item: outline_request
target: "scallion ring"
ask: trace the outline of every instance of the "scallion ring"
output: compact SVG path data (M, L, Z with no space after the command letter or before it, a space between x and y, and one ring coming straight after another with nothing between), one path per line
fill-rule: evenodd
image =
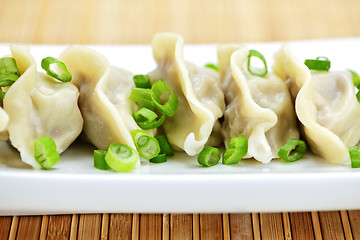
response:
M360 168L360 154L359 150L357 146L350 146L349 149L349 153L351 161L351 167L354 168Z
M156 139L146 132L142 130L138 129L131 131L131 135L135 144L136 148L139 153L140 156L146 159L150 159L155 157L156 156L160 153L160 147L158 142Z
M173 156L174 154L174 153L170 145L167 140L167 139L165 135L158 135L154 138L156 138L159 144L160 148L160 153L165 153L167 157L168 156Z
M153 163L163 163L167 161L167 157L165 153L161 154L160 154L156 156L155 157L150 159L149 161Z
M34 144L34 157L35 159L43 169L49 169L54 166L54 165L60 161L60 157L58 151L57 153L57 148L56 144L53 139L48 136L43 136L35 141Z
M348 69L348 70L352 75L353 79L353 83L356 88L359 89L360 87L360 77L355 71Z
M20 72L17 66L16 61L14 58L10 57L2 57L4 58L0 58L0 75L9 74L13 74L19 77L20 76Z
M221 154L219 149L214 147L209 146L205 146L199 154L197 159L199 164L205 167L210 167L216 165L219 161L221 157Z
M151 98L155 106L156 107L162 112L166 115L170 117L174 115L176 110L178 106L178 99L166 82L159 80L154 83L151 89L152 91Z
M328 58L324 57L319 57L315 59L306 59L304 63L310 70L323 71L329 71L330 67L330 60Z
M234 164L239 163L241 159L245 156L241 150L237 148L228 148L224 151L223 156L222 163L225 165Z
M293 139L288 140L288 142L283 146L282 146L278 152L278 156L282 159L288 162L293 162L298 160L302 158L305 153L307 149L307 147L305 141L292 138Z
M52 57L47 57L41 60L41 67L46 71L48 75L54 78L63 82L70 82L72 78L72 76L71 74L66 67L64 63L57 59Z
M228 147L229 148L236 148L240 150L243 156L245 156L248 150L248 141L246 137L244 136L240 136L238 137L232 137L229 142Z
M262 77L266 75L267 73L267 66L266 61L263 55L259 52L255 50L249 50L249 52L247 60L247 66L249 73L253 75ZM263 65L263 67L262 68L256 67L252 65L251 60L254 58L256 58L260 59Z
M10 73L6 73L8 74L4 74L0 76L0 87L7 87L12 85L19 77L17 75Z
M136 150L124 144L116 143L112 143L109 147L107 152L105 156L105 160L109 167L114 170L118 172L128 172L132 170L135 166L138 160L139 160L139 156Z
M143 107L153 110L154 109L154 105L151 97L152 93L151 89L139 88L133 88L130 94L129 99L139 104L140 108Z
M94 167L100 170L109 170L110 168L108 164L106 163L105 158L107 151L105 150L94 150Z
M138 88L146 88L150 89L151 87L151 83L150 79L148 75L135 75L133 78L135 85Z
M159 113L160 117L159 118L158 114L151 110L146 108L140 108L138 111L133 114L133 117L138 126L143 129L153 129L162 125L165 120L165 115L161 113Z
M212 63L208 63L204 65L206 66L205 67L212 69L218 72L219 71L219 67L216 65Z

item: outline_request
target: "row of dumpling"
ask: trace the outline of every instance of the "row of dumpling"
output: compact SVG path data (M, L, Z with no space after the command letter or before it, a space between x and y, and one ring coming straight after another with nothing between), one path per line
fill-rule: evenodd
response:
M154 36L152 47L157 68L148 74L152 81L161 80L167 82L178 98L179 104L176 113L165 121L161 129L174 149L183 151L192 156L198 154L205 145L218 145L223 141L227 144L230 138L236 136L246 136L248 140L248 152L246 158L254 158L264 163L278 157L277 152L290 138L298 138L297 117L302 124L304 135L312 150L331 162L338 163L349 160L347 146L356 145L360 139L357 116L360 106L355 96L351 73L346 72L324 73L313 73L284 46L275 56L274 71L260 77L250 73L247 68L249 50L241 45L223 45L218 48L219 73L211 69L197 66L183 59L183 37L170 33L161 33ZM7 89L0 115L0 130L4 141L8 135L12 145L19 150L22 160L35 168L41 168L34 158L34 141L43 136L50 136L55 142L59 153L63 152L81 133L94 145L100 149L107 149L110 144L119 142L134 147L131 131L139 128L132 116L138 106L128 98L134 86L132 73L111 65L101 54L82 46L72 46L65 50L59 58L67 67L72 75L72 81L67 83L58 82L47 75L37 72L36 64L27 46L12 46L11 50L21 74L18 80ZM155 135L156 128L149 133ZM219 120L224 114L224 121Z

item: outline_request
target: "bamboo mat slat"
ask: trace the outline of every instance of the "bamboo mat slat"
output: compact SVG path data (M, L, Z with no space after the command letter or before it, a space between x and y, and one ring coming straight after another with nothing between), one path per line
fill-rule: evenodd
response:
M214 239L214 240L223 238L223 232L222 215L220 214L200 214L200 238L203 239Z
M42 216L21 216L19 220L18 228L16 234L16 239L39 239L40 237L41 226L42 220Z
M122 239L126 240L127 239L131 239L132 233L132 225L133 219L132 214L111 214L110 219L109 234L108 232L109 239Z
M328 212L319 212L319 218L321 226L322 235L324 239L345 239L340 214L338 211L330 211Z
M102 217L101 214L81 214L79 218L79 220L78 239L90 240L93 239L98 239L100 238L101 228L101 221Z
M231 239L240 239L249 240L253 239L253 230L252 223L251 214L229 214L230 222L229 220L230 235Z
M261 235L263 239L269 239L279 240L284 239L284 231L282 218L282 214L280 213L260 213L260 221Z
M47 229L47 234L46 238L49 239L55 239L64 240L69 239L71 226L72 216L70 215L52 215L49 217L49 221Z
M142 214L140 217L140 240L155 239L161 239L162 237L162 215L160 214Z
M192 214L171 214L170 219L170 238L174 240L189 240L193 238L193 218Z
M289 213L292 238L292 239L297 240L305 239L310 240L311 240L315 239L312 222L311 215L311 213L307 212L302 212L298 213Z
M12 217L0 217L0 230L1 228L0 235L0 239L8 239L10 233L10 229L11 225Z
M352 211L348 211L348 214L351 228L352 234L354 240L360 240L360 210L354 210Z

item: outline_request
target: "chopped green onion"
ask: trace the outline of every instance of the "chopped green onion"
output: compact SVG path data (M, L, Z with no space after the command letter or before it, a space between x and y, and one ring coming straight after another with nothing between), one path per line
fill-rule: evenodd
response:
M353 79L353 83L356 88L359 89L360 87L360 77L355 71L348 69L348 70L352 75Z
M259 52L255 50L249 50L247 65L248 70L250 74L262 77L266 75L267 73L267 66L266 61L263 55ZM252 66L251 61L252 57L259 58L262 62L264 66L261 68L257 68L259 67Z
M138 160L139 160L139 156L136 150L124 144L116 143L112 143L109 147L107 152L105 156L105 160L109 167L114 170L118 172L128 172L132 170L135 166Z
M291 138L284 146L282 146L278 152L278 156L286 161L291 162L297 161L298 160L302 158L307 149L306 143L302 140L295 139Z
M152 93L151 89L139 88L133 88L130 94L129 99L139 104L141 106L139 107L144 107L149 109L152 110L154 109L154 105L151 97Z
M158 113L162 115L160 117L157 121L158 116L155 112L149 109L145 108L140 108L138 111L133 114L133 117L138 126L142 128L143 129L152 129L160 126L165 120L165 115L161 113Z
M156 156L155 157L150 159L149 161L153 163L163 163L167 161L167 157L165 153L161 154L160 154Z
M158 135L154 138L156 138L159 144L160 148L160 153L165 153L167 157L168 156L173 156L174 154L174 153L170 145L167 140L167 139L165 135Z
M107 163L106 164L105 158L107 151L105 150L94 150L94 167L100 170L106 170L110 169L110 168Z
M205 67L212 69L216 71L220 71L219 70L218 66L212 63L208 63L204 65L206 66Z
M205 146L199 154L198 157L198 163L203 166L206 167L210 167L216 165L219 161L221 157L221 154L219 149L214 147L209 146Z
M359 150L357 146L350 146L349 149L349 153L351 161L351 167L354 168L360 168L360 154Z
M306 59L304 63L310 70L325 71L329 71L330 67L330 62L328 58L324 57L318 57L315 59Z
M34 144L34 157L41 167L45 169L49 169L61 160L58 152L56 150L57 146L53 139L48 136L43 136L35 141Z
M19 77L17 75L13 74L9 73L11 74L5 74L0 76L0 87L7 87L12 85Z
M133 78L135 85L138 88L146 88L150 89L151 87L151 83L150 79L148 75L135 75Z
M173 116L177 108L178 104L178 99L166 82L159 80L154 83L151 89L152 90L151 99L152 99L155 106L162 112L166 115L170 117Z
M245 154L242 153L240 149L236 148L228 148L224 151L223 156L222 163L225 165L234 164L239 163L241 159L245 156L246 152Z
M41 67L46 71L48 75L59 80L63 82L70 82L72 78L72 76L71 74L66 67L64 63L57 59L52 57L47 57L41 60Z
M3 92L0 88L0 99L4 99L6 94L6 92Z
M142 130L138 129L131 131L131 134L134 141L136 148L139 153L140 156L146 159L150 159L155 157L156 156L160 153L160 147L158 142L156 139L146 132Z
M10 57L2 57L4 58L0 58L0 75L9 74L13 74L19 77L20 76L20 72L17 66L16 61L14 58Z
M360 92L359 90L356 94L356 99L357 97L358 102L360 102Z
M243 156L245 156L248 150L248 141L246 137L244 136L241 136L237 137L232 137L229 142L228 147L229 148L235 148L239 149L242 153Z

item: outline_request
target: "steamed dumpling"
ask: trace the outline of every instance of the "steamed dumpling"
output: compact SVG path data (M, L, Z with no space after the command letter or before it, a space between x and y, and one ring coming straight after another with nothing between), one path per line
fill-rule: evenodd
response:
M165 120L163 127L169 142L174 148L184 150L188 155L193 156L200 152L209 139L212 144L218 144L221 140L220 134L213 133L214 138L210 137L215 125L218 126L217 120L222 116L225 107L223 94L220 85L218 72L204 67L199 67L189 62L184 62L183 51L183 38L178 35L170 33L161 33L154 36L152 44L154 58L157 64L157 68L148 74L153 82L161 79L169 85L178 98L179 102L177 111L172 117Z
M218 51L219 71L220 69L227 107L224 116L223 129L223 133L225 137L225 145L227 145L231 137L244 136L248 138L248 153L246 158L252 157L261 162L266 163L270 161L274 158L278 158L277 151L291 138L299 138L299 134L296 124L296 118L289 92L285 83L279 77L272 73L268 73L265 77L254 76L248 72L246 63L249 51L245 46L233 44L219 46Z
M130 132L135 129L139 129L131 114L136 110L136 105L133 101L129 100L129 96L134 86L132 78L134 74L119 68L110 66L107 60L100 54L88 48L80 46L71 46L63 52L60 58L66 65L73 77L72 81L79 89L80 93L79 102L79 106L84 119L84 127L83 132L90 142L100 149L107 149L113 143L122 143L135 148Z
M5 112L3 108L0 107L0 141L4 141L8 140L8 133L7 129L9 121L9 117L7 113Z
M284 45L276 55L276 60L274 66L274 71L288 83L295 102L295 107L298 118L302 124L304 134L311 149L314 153L318 154L331 163L341 163L349 160L348 146L352 146L358 144L360 140L360 104L357 100L351 73L348 71L312 72L300 61L296 57L290 50L288 45Z
M19 150L22 160L35 168L40 168L34 157L34 142L39 138L45 135L51 137L55 142L57 146L57 151L60 153L67 149L70 144L75 140L82 130L83 120L77 103L79 94L78 89L71 83L64 83L57 81L45 74L37 72L35 60L31 55L27 46L11 46L11 52L17 63L21 75L16 81L8 90L5 96L4 103L4 109L9 116L8 131L10 140L12 145Z

